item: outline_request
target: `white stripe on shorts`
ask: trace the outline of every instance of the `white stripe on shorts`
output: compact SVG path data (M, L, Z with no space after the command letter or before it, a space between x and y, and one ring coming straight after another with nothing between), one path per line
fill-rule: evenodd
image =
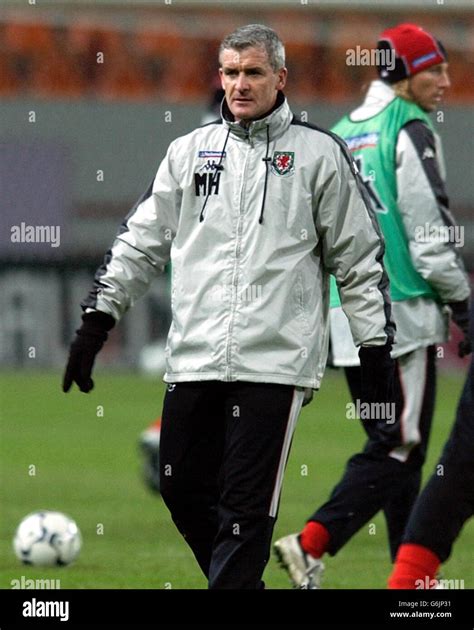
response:
M402 445L392 450L389 455L394 458L402 462L406 461L412 448L421 442L419 427L426 386L427 355L428 349L423 347L401 356L397 359L399 367L399 375L404 397L404 406L400 420L400 426L402 441Z
M304 397L304 390L295 388L292 403L290 409L285 435L273 492L269 515L276 518L285 469L291 442L303 401Z

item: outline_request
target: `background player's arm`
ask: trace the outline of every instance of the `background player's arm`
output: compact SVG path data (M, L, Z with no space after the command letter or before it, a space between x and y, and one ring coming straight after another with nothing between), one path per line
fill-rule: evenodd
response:
M455 227L455 222L448 208L448 200L442 175L442 158L433 133L423 121L416 120L409 123L402 129L398 137L396 151L397 202L401 213L409 243L410 254L415 267L420 274L436 291L444 303L459 302L467 299L470 293L469 282L461 257L452 242L443 242L443 231L449 226ZM437 229L441 238L435 238Z

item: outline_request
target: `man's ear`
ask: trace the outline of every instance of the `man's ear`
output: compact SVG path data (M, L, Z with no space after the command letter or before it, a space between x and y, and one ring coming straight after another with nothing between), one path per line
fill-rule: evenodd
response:
M276 89L281 90L283 90L286 84L286 83L288 72L287 68L285 67L286 68L281 68L278 72L278 82L276 88Z
M219 73L221 84L222 89L225 89L224 82L224 74L222 68L219 68Z

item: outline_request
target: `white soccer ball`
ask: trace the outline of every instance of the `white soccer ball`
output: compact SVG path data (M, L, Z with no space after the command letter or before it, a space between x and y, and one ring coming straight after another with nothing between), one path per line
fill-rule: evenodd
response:
M61 512L49 511L39 511L30 514L23 519L16 530L13 542L14 551L18 559L24 563L36 566L46 566L67 565L74 561L80 550L82 543L81 533L75 521Z

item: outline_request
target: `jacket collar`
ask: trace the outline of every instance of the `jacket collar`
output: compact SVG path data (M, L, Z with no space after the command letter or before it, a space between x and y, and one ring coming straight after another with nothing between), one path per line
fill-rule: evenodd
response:
M380 80L375 80L371 82L364 101L361 106L352 111L349 116L350 120L354 122L361 121L376 115L392 101L396 98L396 94L390 85Z
M251 139L255 141L267 141L267 125L269 128L270 138L273 139L282 134L289 126L292 120L293 116L283 92L279 91L275 105L271 111L264 117L251 122L248 127L244 127L239 123L234 121L234 117L229 108L224 97L221 107L221 114L224 124L229 130L231 134L241 139Z

